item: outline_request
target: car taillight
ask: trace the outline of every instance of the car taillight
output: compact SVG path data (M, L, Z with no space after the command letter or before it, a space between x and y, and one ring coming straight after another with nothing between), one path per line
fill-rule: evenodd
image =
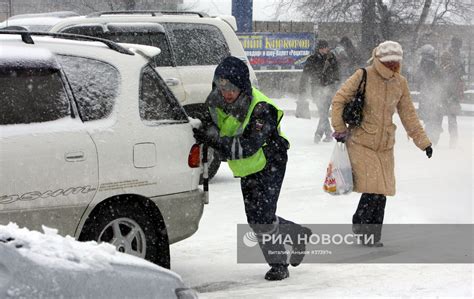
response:
M194 144L191 149L189 153L188 159L188 163L189 167L194 168L200 167L200 147L198 144Z

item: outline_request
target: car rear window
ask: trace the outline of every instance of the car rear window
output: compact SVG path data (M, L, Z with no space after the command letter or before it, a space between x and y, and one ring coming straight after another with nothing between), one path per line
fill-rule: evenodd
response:
M156 66L173 66L173 61L169 43L165 33L163 32L163 27L156 23L112 23L110 24L89 24L75 25L61 30L62 33L71 33L103 38L111 40L115 42L138 44L157 47L160 48L161 52L158 56L154 58Z
M161 50L160 54L154 58L156 66L173 66L172 58L168 42L164 33L145 33L123 32L109 32L105 34L105 38L117 42L138 44L157 47Z
M116 98L118 94L120 85L120 75L118 70L110 64L97 60L88 58L73 56L58 55L58 60L62 66L73 91L82 121L89 121L107 118L112 112Z
M151 66L147 65L142 72L140 83L140 89L139 108L140 118L148 124L152 124L153 122L170 121L187 121L187 117L183 109L161 78Z
M174 53L177 65L179 66L200 65L217 65L226 57L230 55L230 52L222 32L216 27L212 25L200 24L172 23L163 23L163 25L170 34L170 39Z
M70 105L66 93L62 79L58 70L40 71L42 72L27 70L1 70L0 73L0 125L37 123L56 120L70 115Z
M61 30L61 33L79 34L82 35L104 38L104 29L102 25L97 24L87 24L83 25L77 25L69 27L63 30Z

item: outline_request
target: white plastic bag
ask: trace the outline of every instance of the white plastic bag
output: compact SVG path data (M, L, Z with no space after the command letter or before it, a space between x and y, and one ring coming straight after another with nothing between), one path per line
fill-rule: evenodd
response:
M323 188L325 192L333 195L337 195L346 194L352 192L353 188L353 183L352 170L351 165L346 147L344 143L337 142L334 149L328 166Z

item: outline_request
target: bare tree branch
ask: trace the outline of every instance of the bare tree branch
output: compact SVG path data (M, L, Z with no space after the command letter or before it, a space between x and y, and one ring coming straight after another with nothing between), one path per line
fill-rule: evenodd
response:
M425 0L421 14L419 19L414 30L412 46L414 49L418 48L419 31L421 27L425 22L427 18L432 2L432 0Z

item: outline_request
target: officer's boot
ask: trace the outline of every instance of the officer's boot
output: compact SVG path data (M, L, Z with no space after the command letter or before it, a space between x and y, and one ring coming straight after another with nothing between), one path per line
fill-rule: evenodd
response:
M279 264L271 267L271 268L265 275L265 279L270 281L281 280L285 279L285 278L289 277L288 265L280 264Z

